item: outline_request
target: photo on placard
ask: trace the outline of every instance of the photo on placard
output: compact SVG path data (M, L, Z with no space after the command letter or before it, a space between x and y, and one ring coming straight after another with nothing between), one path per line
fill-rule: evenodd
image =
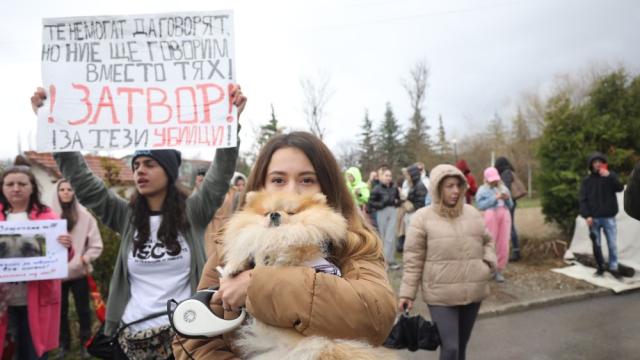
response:
M44 234L31 234L27 235L17 234L0 234L0 259L19 258L40 257L46 255L46 238Z

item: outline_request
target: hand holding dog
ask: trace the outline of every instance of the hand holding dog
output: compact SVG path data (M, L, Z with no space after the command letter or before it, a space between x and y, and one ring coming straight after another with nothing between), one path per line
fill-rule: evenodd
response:
M220 279L220 283L218 291L213 296L210 303L212 305L222 305L225 311L230 311L239 312L241 307L245 306L247 293L251 277L251 270L247 270L242 272L231 278L227 277Z

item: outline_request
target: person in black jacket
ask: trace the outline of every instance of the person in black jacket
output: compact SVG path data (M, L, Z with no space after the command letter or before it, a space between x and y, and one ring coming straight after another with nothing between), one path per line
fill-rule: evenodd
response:
M601 228L604 232L607 240L609 255L609 270L617 279L621 276L618 270L618 265L616 239L617 230L615 217L618 212L618 205L616 193L623 190L623 186L620 182L616 173L608 170L607 157L601 153L595 152L588 157L588 165L591 173L582 180L579 197L580 215L586 220L593 246L594 256L597 263L597 269L596 276L602 276L605 270L603 257L601 249Z
M382 174L379 184L375 186L370 196L369 203L370 208L375 209L379 235L383 241L385 259L388 264L390 269L395 269L399 268L394 259L394 246L396 226L397 207L400 199L398 190L392 180L392 175L391 170L386 169Z
M428 192L427 188L422 180L422 169L417 162L406 169L407 179L409 189L406 200L402 204L402 208L401 213L404 209L403 224L402 228L404 229L402 236L398 236L398 243L395 249L399 252L403 252L405 236L406 232L409 228L411 219L415 211L425 206L425 202Z
M640 220L640 161L635 167L631 175L626 189L624 195L624 207L627 214L635 219Z
M502 181L511 193L512 191L512 184L514 180L514 168L506 157L498 157L495 162L494 166L498 171ZM511 240L511 255L508 261L515 262L520 259L520 253L519 238L515 226L515 212L517 205L517 200L512 198L513 202L513 207L509 208L509 210L511 217L511 232L510 236Z
M428 191L421 179L421 170L418 166L414 164L407 169L411 182L410 186L411 186L408 194L407 199L412 205L412 210L408 213L412 213L425 205L425 200Z

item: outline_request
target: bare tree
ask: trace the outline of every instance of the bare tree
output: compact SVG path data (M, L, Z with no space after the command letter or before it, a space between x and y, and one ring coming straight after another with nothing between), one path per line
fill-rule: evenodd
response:
M405 135L404 144L405 149L410 161L425 161L432 150L432 143L428 133L429 127L423 114L423 105L426 95L426 90L429 70L425 60L416 63L410 71L410 79L401 81L403 86L407 92L413 112L410 121L410 125Z
M326 106L333 93L329 88L330 78L327 74L321 74L315 79L308 77L304 78L300 81L304 97L303 109L307 123L311 132L323 141L327 129L323 123Z
M337 144L335 152L336 157L342 171L344 171L350 167L358 165L360 158L360 153L357 144L352 140L342 140Z

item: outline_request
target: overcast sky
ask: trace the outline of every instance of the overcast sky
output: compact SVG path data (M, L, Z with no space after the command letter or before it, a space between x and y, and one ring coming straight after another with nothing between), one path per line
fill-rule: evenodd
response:
M400 83L414 63L424 58L430 67L425 113L434 133L440 113L450 137L460 137L465 133L483 128L496 111L507 116L523 92L545 92L557 74L582 72L592 66L624 66L633 73L640 73L640 2L633 0L543 0L518 1L498 0L452 0L448 1L414 0L234 1L161 0L57 1L8 1L0 14L0 93L3 124L0 131L0 159L16 156L20 137L23 150L35 147L36 120L29 107L29 96L40 82L41 18L58 17L154 13L234 9L237 80L250 100L241 121L246 126L241 134L243 150L249 148L254 134L250 131L270 118L270 103L274 105L278 119L289 129L305 129L300 79L322 73L329 74L333 94L326 109L327 143L335 149L337 143L356 139L366 108L377 126L383 117L385 102L390 102L398 119L406 127L411 113L407 96ZM187 156L210 158L212 153L205 148L186 152Z

